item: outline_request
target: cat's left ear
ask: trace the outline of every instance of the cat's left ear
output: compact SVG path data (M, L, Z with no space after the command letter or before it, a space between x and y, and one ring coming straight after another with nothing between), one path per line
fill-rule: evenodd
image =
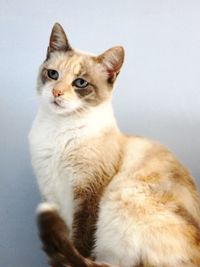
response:
M124 48L120 46L116 46L116 47L111 48L99 56L98 57L98 61L103 64L108 74L108 81L109 83L113 83L115 80L120 71L121 68L124 61Z
M59 23L55 23L55 24L53 27L50 37L48 49L47 53L47 57L49 57L50 53L56 52L57 51L61 51L66 52L72 50L71 45L70 45L64 30L60 24Z

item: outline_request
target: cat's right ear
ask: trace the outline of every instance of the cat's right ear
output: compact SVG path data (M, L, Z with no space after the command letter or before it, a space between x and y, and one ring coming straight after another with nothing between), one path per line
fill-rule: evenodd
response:
M61 51L66 52L72 50L71 45L70 45L64 30L60 24L59 23L55 23L52 29L52 31L50 37L49 44L47 52L47 58L49 58L51 53L58 51Z

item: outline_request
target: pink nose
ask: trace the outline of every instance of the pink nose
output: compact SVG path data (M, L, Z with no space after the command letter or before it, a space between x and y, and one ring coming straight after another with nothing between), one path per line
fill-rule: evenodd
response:
M64 94L62 90L58 89L56 89L54 88L52 92L54 96L54 97L58 97Z

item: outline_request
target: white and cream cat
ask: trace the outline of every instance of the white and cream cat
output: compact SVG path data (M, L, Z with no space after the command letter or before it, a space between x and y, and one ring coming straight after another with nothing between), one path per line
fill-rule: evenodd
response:
M50 263L54 267L69 266L73 267L94 266L145 267L200 267L200 202L194 181L188 172L175 158L168 150L158 143L141 137L124 135L118 128L113 114L111 102L114 83L124 61L124 51L122 47L114 47L98 56L78 51L71 47L63 29L59 24L55 24L52 31L46 59L40 68L38 79L37 90L40 106L30 133L30 142L33 166L37 177L41 193L46 203L39 207L38 220L41 238Z

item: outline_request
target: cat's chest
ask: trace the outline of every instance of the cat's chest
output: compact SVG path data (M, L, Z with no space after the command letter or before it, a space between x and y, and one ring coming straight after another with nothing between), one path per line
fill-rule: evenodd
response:
M37 120L34 124L30 134L30 140L33 166L36 174L41 193L46 200L54 203L58 206L63 217L67 222L69 226L72 224L73 204L73 181L75 178L73 174L72 167L67 160L67 155L73 151L76 142L73 134L61 129L54 127L45 123L38 123Z

